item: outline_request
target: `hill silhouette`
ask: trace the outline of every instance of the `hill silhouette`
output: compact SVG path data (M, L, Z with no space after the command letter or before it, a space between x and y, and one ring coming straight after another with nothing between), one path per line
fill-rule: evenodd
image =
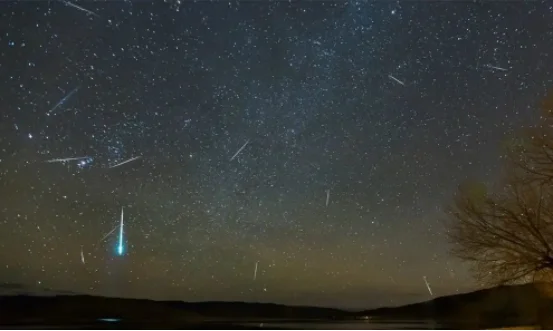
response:
M475 327L481 328L486 327L530 325L539 325L549 328L553 328L553 284L545 283L530 284L509 286L501 286L462 294L440 297L429 301L397 307L376 309L363 311L357 314L370 316L374 319L396 320L407 319L431 319L447 325L457 325L462 328Z
M196 329L199 325L219 322L230 323L241 321L286 320L328 319L341 317L349 314L344 311L336 309L312 307L293 306L265 303L221 302L186 302L115 298L83 295L35 296L22 295L0 297L0 320L2 324L39 325L81 325L109 321L116 321L120 323L131 323L140 325L173 326L182 328L192 323Z
M503 286L461 294L441 297L425 302L390 308L382 308L352 313L337 309L261 303L229 302L189 302L115 298L84 295L67 295L45 296L20 295L0 296L0 323L3 325L58 326L105 328L107 323L118 322L113 326L119 328L129 327L178 328L214 329L221 328L232 329L243 328L235 324L240 322L299 321L316 320L321 321L357 319L368 316L371 321L432 320L444 326L462 328L477 328L538 325L547 328L553 328L553 284L539 283L513 286Z

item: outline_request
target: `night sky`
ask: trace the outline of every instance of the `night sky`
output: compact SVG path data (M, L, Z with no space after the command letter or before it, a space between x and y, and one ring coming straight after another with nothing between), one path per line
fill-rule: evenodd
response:
M442 211L461 182L471 179L493 182L501 170L501 145L519 128L537 121L539 103L553 83L553 3L545 2L498 1L494 2L406 1L351 2L214 2L112 1L106 2L2 1L0 13L0 283L37 290L50 289L102 295L191 301L210 300L258 301L354 308L364 308L430 299L425 277L435 296L470 290L478 286L471 280L467 266L448 256ZM123 255L118 254L122 208L124 212ZM55 159L82 158L63 162Z

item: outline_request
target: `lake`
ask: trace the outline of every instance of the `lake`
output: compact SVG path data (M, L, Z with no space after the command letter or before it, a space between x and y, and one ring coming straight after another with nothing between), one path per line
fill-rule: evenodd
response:
M377 329L381 330L394 329L418 329L422 330L439 329L446 329L446 326L441 326L437 323L433 321L362 321L355 320L355 321L318 322L314 321L296 322L280 322L258 323L246 323L241 325L271 329L277 328L280 329L307 329L330 330L345 329L354 330Z

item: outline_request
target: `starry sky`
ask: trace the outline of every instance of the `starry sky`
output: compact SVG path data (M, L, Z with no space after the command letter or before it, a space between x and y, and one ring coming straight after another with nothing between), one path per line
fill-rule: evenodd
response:
M501 167L501 144L519 128L537 121L539 103L553 83L553 5L549 2L489 1L393 1L192 2L174 1L2 1L0 9L0 284L113 296L193 301L232 300L304 304L357 309L431 299L424 278L437 296L475 288L465 265L448 256L442 212L460 183L468 179L494 182ZM124 212L124 255L117 254L122 208Z

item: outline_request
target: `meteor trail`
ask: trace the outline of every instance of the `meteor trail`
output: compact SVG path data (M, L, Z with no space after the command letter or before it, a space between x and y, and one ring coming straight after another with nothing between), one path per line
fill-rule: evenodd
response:
M100 18L100 16L94 12L91 11L75 4L71 2L62 0L66 5L70 6L79 10L87 13L97 17Z
M141 158L141 156L136 156L138 157L134 157L117 164L110 167L108 168L115 168L130 162L132 162Z
M48 111L48 114L50 114L55 111L55 110L66 102L72 95L78 91L79 87L77 87L70 92L57 103L53 108Z
M507 71L507 69L505 68L500 67L491 65L492 64L487 64L486 67L497 70L502 71Z
M105 235L104 236L98 243L101 243L102 242L110 235L116 230L118 229L118 226L115 227L109 232Z
M391 75L388 76L388 77L398 83L404 86L405 86L405 83L402 81L398 79Z
M328 207L329 203L330 191L328 188L326 191L326 207Z
M258 262L258 260L255 265L254 274L253 280L255 281L257 276Z
M124 252L123 241L123 231L124 221L123 206L121 212L121 217L119 231L119 241L118 245L117 252L119 256L122 256Z
M83 248L81 245L81 253L80 251L81 255L81 261L84 265L85 264L85 260L84 255Z
M45 161L48 163L61 163L70 161L74 161L86 159L91 158L87 156L83 157L76 157L62 158L58 158L52 159Z
M241 148L231 157L230 161L232 161L246 146L249 142L249 140L247 140Z
M427 281L426 276L423 276L423 279L425 283L429 293L430 293L431 296L433 296L433 294L429 284Z

